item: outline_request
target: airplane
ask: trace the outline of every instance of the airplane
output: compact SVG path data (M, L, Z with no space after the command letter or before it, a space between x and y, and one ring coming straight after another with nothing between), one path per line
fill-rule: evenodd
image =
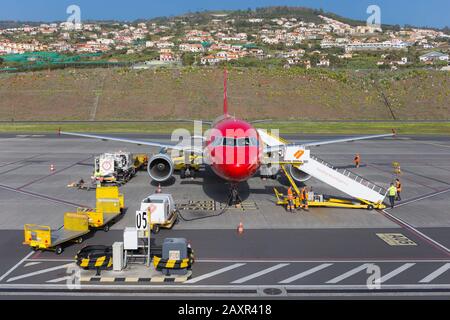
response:
M104 141L114 141L160 148L160 152L152 157L149 161L147 170L149 175L154 181L161 182L167 181L172 177L174 169L173 157L167 155L168 150L178 151L185 155L186 160L193 155L197 155L205 159L205 163L209 164L215 174L230 183L229 204L237 204L241 202L238 191L238 184L251 178L263 166L263 158L274 154L282 154L285 149L290 146L296 146L302 150L315 146L395 136L395 131L389 134L373 135L328 140L299 144L289 144L285 140L272 136L264 130L255 128L252 124L259 121L250 122L234 117L228 113L228 103L227 86L228 72L224 69L224 85L223 114L210 123L211 127L202 139L202 148L193 148L192 145L163 143L148 141L69 132L59 131L60 134L87 138L100 139ZM302 171L299 166L294 164L290 166L291 175L296 181L304 182L311 177ZM189 161L184 161L188 167Z

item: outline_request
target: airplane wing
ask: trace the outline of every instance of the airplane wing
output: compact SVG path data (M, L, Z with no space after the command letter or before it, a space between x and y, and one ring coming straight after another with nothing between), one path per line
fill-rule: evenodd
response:
M374 139L378 138L391 137L396 135L396 132L394 131L390 134L372 135L352 137L346 138L327 140L298 144L294 144L290 143L282 138L271 135L265 130L258 129L258 132L265 145L264 153L275 152L279 151L283 149L287 146L292 146L311 147L324 145L338 143L349 142L363 140Z
M100 139L106 141L113 141L129 143L139 145L144 145L154 147L158 147L164 149L168 149L184 151L192 151L202 154L202 150L193 150L191 146L186 146L174 144L170 144L147 141L122 138L104 136L87 134L77 133L65 132L61 131L58 133L65 135L81 137L88 138L96 139Z
M350 142L364 140L380 138L388 137L392 137L396 135L396 133L394 132L390 134L372 135L362 136L345 138L329 140L327 140L312 142L301 144L305 147L309 147L318 146L337 143Z

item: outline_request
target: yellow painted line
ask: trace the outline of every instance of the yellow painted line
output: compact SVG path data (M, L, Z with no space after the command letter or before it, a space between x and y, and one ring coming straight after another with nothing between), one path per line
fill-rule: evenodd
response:
M101 277L100 280L100 282L114 282L115 280L115 278L113 277Z
M164 279L166 278L162 277L152 277L150 282L164 282Z
M188 277L176 277L174 281L175 282L179 283L184 282L188 280Z

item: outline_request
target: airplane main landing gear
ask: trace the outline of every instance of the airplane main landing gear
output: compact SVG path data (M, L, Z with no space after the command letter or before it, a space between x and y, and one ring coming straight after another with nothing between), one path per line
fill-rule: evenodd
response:
M238 184L234 183L230 186L228 202L228 206L237 206L241 205L242 201L242 200L239 195L238 186Z

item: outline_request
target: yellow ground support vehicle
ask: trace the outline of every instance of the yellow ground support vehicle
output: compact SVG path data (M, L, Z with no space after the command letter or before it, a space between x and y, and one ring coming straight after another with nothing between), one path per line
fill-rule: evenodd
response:
M148 162L149 158L147 154L138 154L134 155L134 163L133 165L136 171L144 169L146 169Z
M180 172L180 178L183 179L189 177L193 178L195 176L195 172L199 172L202 161L202 157L198 155L192 154L188 156L189 155L185 155L181 152L179 157L173 157L172 159L174 166L174 170Z
M307 197L307 201L308 207L334 207L341 208L364 209L372 210L375 209L383 209L387 207L382 203L374 203L361 199L346 199L331 197L326 197L322 195L316 194L312 192L308 192ZM300 198L300 191L297 185L292 177L286 169L284 163L280 166L282 170L288 179L294 191L294 205L296 209L302 206ZM275 195L277 198L277 205L287 206L288 202L288 197L274 188Z
M186 164L186 160L185 156L178 156L180 157L176 157L172 158L174 165L174 170L180 171L181 170L185 168ZM190 167L196 171L198 171L200 167L200 164L198 160L200 157L196 155L190 155L189 160Z
M84 240L83 237L89 233L89 223L87 215L80 213L65 213L64 218L64 226L57 230L53 230L48 226L43 226L31 224L26 224L24 227L24 244L28 245L35 250L54 250L58 255L62 253L64 244L70 241L80 243Z
M100 187L96 189L96 209L82 208L78 208L76 213L84 214L88 216L89 220L89 226L92 228L102 228L106 232L108 232L112 223L113 223L115 218L119 216L123 212L124 206L124 195L119 193L119 188L116 186L109 186L107 187Z
M145 169L148 163L148 155L144 154L138 154L134 155L128 152L117 151L119 152L105 153L95 157L94 164L94 172L93 177L100 185L122 185L126 183L134 177L138 170Z
M119 192L119 187L115 186L107 186L105 187L100 187L96 189L96 208L99 208L105 212L110 213L120 213L124 208L124 195Z

